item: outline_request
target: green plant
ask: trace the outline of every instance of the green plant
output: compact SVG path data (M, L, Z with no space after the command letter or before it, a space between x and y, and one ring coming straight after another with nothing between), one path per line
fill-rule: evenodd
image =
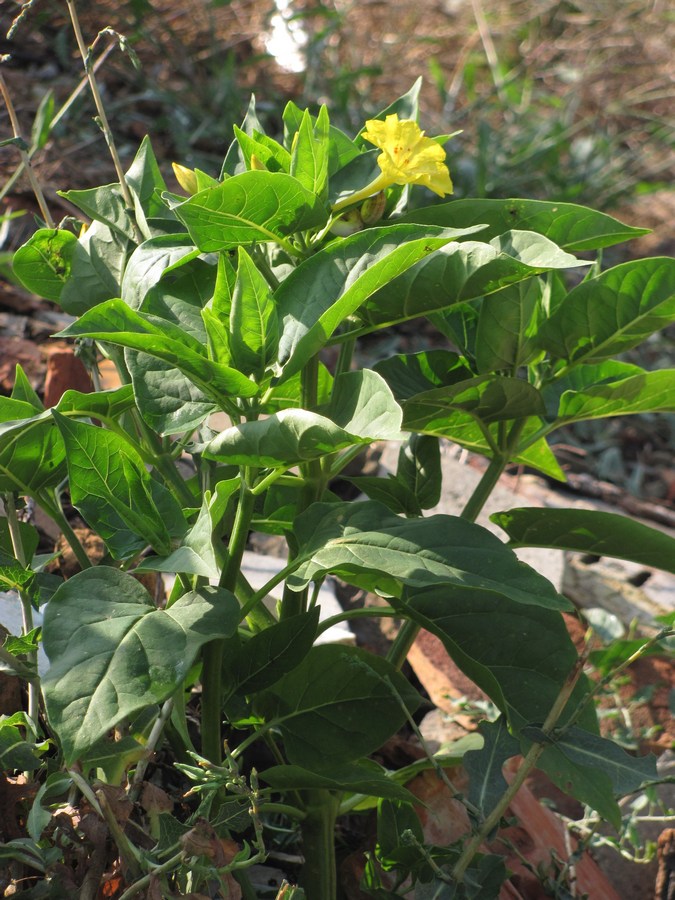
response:
M341 815L377 808L378 838L363 881L372 896L394 896L410 878L419 897L496 897L507 872L500 858L479 852L534 763L616 827L621 823L616 798L656 779L653 758L635 759L597 733L593 694L560 613L571 606L544 577L518 561L512 547L555 546L634 559L673 570L673 539L621 517L575 510L517 509L495 515L511 546L473 523L505 467L514 460L563 479L546 437L565 422L673 408L672 371L647 372L612 358L672 320L675 303L675 260L648 259L589 274L570 290L564 273L589 267L572 254L600 249L642 233L590 208L533 201L457 201L405 214L408 193L415 182L444 194L451 188L440 145L418 132L416 85L353 139L332 126L324 106L317 116L287 104L283 144L264 134L252 103L217 176L176 167L188 197L168 193L148 138L117 184L63 193L92 223L79 232L43 227L14 255L14 274L29 288L78 318L60 334L114 360L123 386L87 394L70 391L46 411L19 367L12 397L0 399L1 578L20 598L25 628L2 649L3 666L27 682L28 713L0 722L4 762L40 783L27 823L28 838L8 842L0 852L32 874L35 896L58 896L81 869L82 847L115 847L121 896L181 896L217 884L225 897L237 880L244 897L257 897L246 870L265 857L276 826L298 824L304 860L299 882L309 900L329 900L337 895L335 827ZM369 757L414 714L420 698L399 670L420 627L437 634L456 661L501 711L466 754L472 833L452 847L427 846L405 785L411 771L388 771ZM318 588L330 574L389 598L388 607L338 616L388 615L405 621L386 659L354 647L314 644L333 620L319 623ZM362 335L425 315L457 348L388 358L373 369L352 370L354 345ZM447 438L491 460L461 517L425 516L441 492L439 438ZM59 525L83 571L56 586L44 573L35 528L20 521L21 497L28 497ZM377 439L403 442L395 476L358 480L369 501L340 502L329 487L350 461ZM180 817L145 793L147 765L165 741L196 802ZM281 573L255 592L240 569L250 531L285 535L289 557ZM63 508L66 488L74 508L105 544L107 556L94 566ZM98 827L67 826L59 812L80 796ZM174 574L167 602L157 602L137 576ZM501 763L520 752L525 759L507 788ZM263 601L283 581L283 598L274 612ZM322 350L340 347L334 372L321 361ZM35 662L40 641L50 661L42 675ZM31 619L36 606L45 610L41 633ZM214 413L229 416L230 427L215 429ZM195 699L200 696L199 730L193 727ZM441 769L446 755L420 764ZM286 885L278 896L302 895Z

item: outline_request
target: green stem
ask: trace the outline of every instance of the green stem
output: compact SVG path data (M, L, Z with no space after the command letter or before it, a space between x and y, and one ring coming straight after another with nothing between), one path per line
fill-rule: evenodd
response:
M492 811L486 818L481 827L466 844L452 871L452 877L458 882L462 882L465 873L480 847L500 821L513 798L523 784L546 747L547 741L534 743L524 758L513 780ZM555 727L566 706L582 672L586 657L579 656L560 691L542 727L542 732L548 737Z
M3 504L14 555L24 569L28 568L28 562L23 544L19 522L16 509L14 495L6 492L3 496ZM26 591L21 588L18 592L22 609L22 621L24 636L34 630L32 602ZM28 715L34 724L34 728L37 728L39 708L39 693L36 681L30 680L27 687L28 691ZM32 651L26 655L28 661L36 672L38 662L37 651Z
M336 378L341 374L350 371L353 354L356 342L355 339L350 339L341 344L338 359L336 366L335 373Z
M333 792L321 789L307 792L306 816L301 825L302 843L305 864L301 872L300 883L309 898L320 900L335 900L337 893L337 876L335 850L335 825L339 808L339 797Z
M72 551L83 570L93 566L83 547L67 520L58 502L53 503L42 495L36 495L35 499L43 509L58 526L61 530Z
M493 458L473 493L466 504L460 516L467 521L474 522L491 494L507 464L509 457L505 455ZM418 624L411 620L407 620L401 627L388 653L387 658L397 669L401 668L421 628Z
M348 610L324 620L319 625L317 631L317 636L343 621L348 621L357 618L373 618L384 617L395 618L401 616L401 612L391 607L368 607L368 608Z
M225 644L225 639L218 639L207 644L203 650L202 699L202 755L218 766L222 760L221 725L222 690L222 663ZM247 472L242 474L241 493L228 548L229 557L220 579L220 586L234 592L247 539L255 502L255 498L248 485Z

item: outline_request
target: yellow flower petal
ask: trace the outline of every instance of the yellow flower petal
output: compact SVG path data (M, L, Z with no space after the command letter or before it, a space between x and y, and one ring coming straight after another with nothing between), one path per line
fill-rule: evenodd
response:
M446 154L442 147L431 139L427 138L415 121L399 119L397 114L391 114L384 120L368 120L363 137L383 151L377 159L378 165L389 184L419 184L424 185L441 197L453 192L453 188L448 169L445 163Z

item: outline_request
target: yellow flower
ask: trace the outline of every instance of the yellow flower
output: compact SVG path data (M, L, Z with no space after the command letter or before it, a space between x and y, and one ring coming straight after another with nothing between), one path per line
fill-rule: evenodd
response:
M441 197L453 192L453 188L448 169L445 163L446 154L441 146L426 135L413 120L399 120L397 113L387 116L385 120L368 120L362 137L383 151L376 159L382 173L364 188L340 200L333 208L334 212L360 201L393 185L419 184L427 187Z

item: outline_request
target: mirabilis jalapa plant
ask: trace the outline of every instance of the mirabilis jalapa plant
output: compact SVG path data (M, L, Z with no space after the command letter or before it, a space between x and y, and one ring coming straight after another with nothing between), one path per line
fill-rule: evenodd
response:
M70 391L46 411L19 368L12 398L0 399L0 485L5 502L0 573L24 603L25 635L2 650L4 663L28 680L30 707L0 733L15 737L9 765L35 772L42 784L29 819L30 840L4 849L43 874L62 851L43 839L54 809L79 790L106 820L119 852L126 899L154 887L169 898L235 878L244 897L257 897L246 869L266 856L279 823L298 825L304 861L295 895L321 900L337 897L335 827L340 815L377 810L377 839L361 887L369 896L496 898L507 874L502 860L480 850L534 763L562 788L619 827L617 798L657 778L653 757L634 759L598 733L591 687L560 613L572 607L545 578L516 558L513 547L547 546L622 557L675 571L675 541L627 518L581 510L515 509L494 515L509 543L473 523L507 464L517 462L564 481L546 438L562 424L611 415L675 409L673 370L649 372L614 358L672 320L675 307L675 261L667 258L631 261L605 271L573 254L601 249L643 233L599 212L568 204L516 200L453 201L407 211L410 187L421 184L442 197L452 191L441 138L427 138L416 123L418 84L351 138L331 125L325 106L315 116L288 103L282 143L264 133L252 104L217 177L175 166L185 197L168 192L147 138L120 183L63 194L92 222L77 235L67 227L41 229L15 254L14 271L24 284L77 318L59 335L115 360L123 386L87 394ZM464 743L397 773L369 758L415 713L421 699L399 670L421 627L437 635L461 669L487 693L502 715ZM137 801L151 754L166 741L199 800L189 818L146 812L152 850L116 823L100 783L123 785ZM356 647L315 643L335 619L319 623L318 588L330 574L387 598L388 605L337 616L392 616L404 622L386 659ZM462 756L471 779L466 804L474 830L450 847L426 846L405 782L420 768L452 763ZM354 369L353 350L361 335L425 316L455 348L394 355L371 368ZM461 516L426 515L441 493L440 437L487 457L490 463ZM18 497L31 497L62 529L83 570L56 587L42 575L35 529L17 520ZM401 441L397 472L386 478L355 478L368 500L343 503L329 487L345 466L374 441ZM248 535L255 531L287 537L288 563L265 587L255 592L240 570ZM65 484L74 508L105 543L107 557L93 566L61 508ZM207 821L219 836L235 838L241 850L226 860L194 835ZM176 575L167 602L157 602L136 576L150 572ZM41 640L50 665L39 677L31 609L43 604ZM514 783L507 787L501 765L517 754L524 756ZM200 689L200 732L188 725L187 705ZM340 347L333 372L321 360L328 346ZM263 601L283 581L283 598L274 609ZM226 413L231 425L215 431L213 413ZM262 763L250 770L250 751L263 746ZM647 649L667 634L672 616Z

